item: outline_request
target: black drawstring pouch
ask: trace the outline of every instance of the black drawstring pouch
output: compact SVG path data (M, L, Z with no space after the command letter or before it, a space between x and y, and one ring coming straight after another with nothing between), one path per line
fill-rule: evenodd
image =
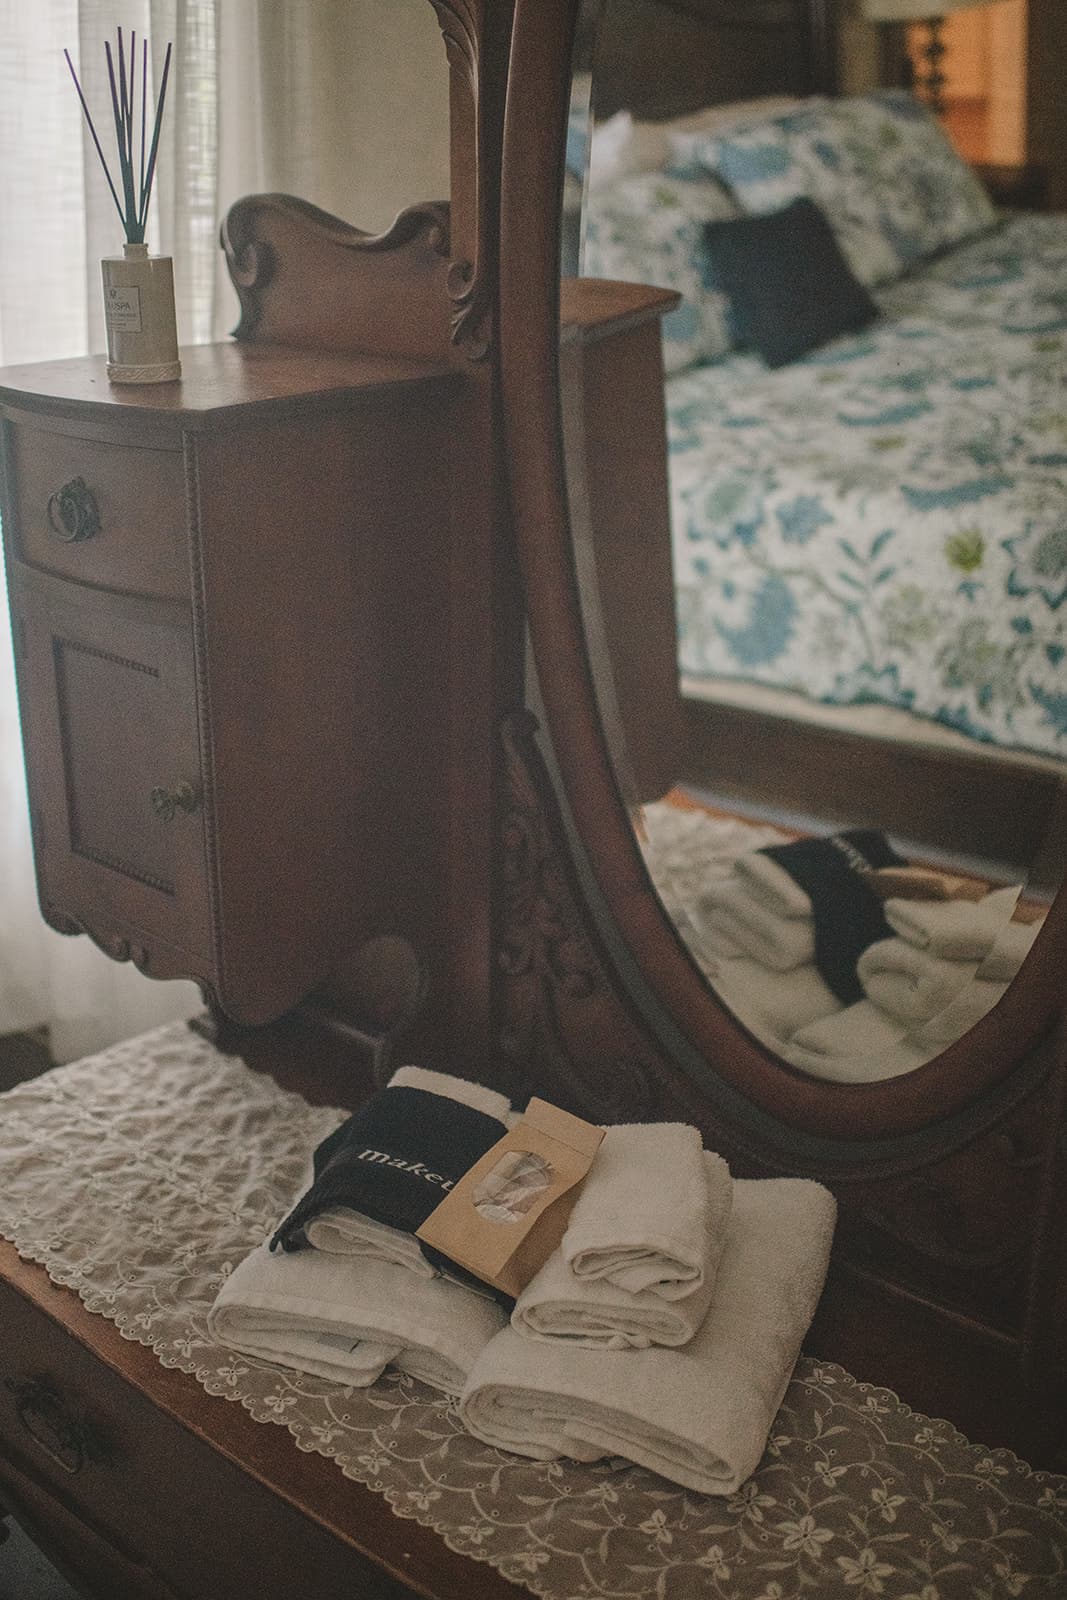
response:
M314 1182L273 1235L270 1249L297 1250L307 1247L305 1227L318 1214L334 1206L345 1206L381 1223L412 1235L459 1179L506 1132L503 1122L460 1101L417 1088L389 1087L370 1099L317 1147L313 1160Z
M856 973L857 960L872 943L893 936L880 900L865 880L865 874L877 868L906 865L879 830L855 829L824 837L797 840L785 845L765 847L759 853L776 861L811 899L815 942L815 965L834 995L846 1006L864 998L864 992Z

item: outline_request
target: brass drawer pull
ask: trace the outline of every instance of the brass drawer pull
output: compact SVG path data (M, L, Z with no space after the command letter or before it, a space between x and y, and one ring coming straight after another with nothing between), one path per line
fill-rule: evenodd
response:
M50 496L47 505L48 522L54 535L64 543L82 542L99 533L102 526L95 496L80 476L64 485L58 492Z
M65 1471L75 1475L88 1464L103 1458L106 1452L95 1430L69 1412L59 1395L46 1378L36 1377L25 1379L5 1379L6 1387L14 1394L16 1414L20 1423L44 1452Z
M150 803L155 814L164 821L171 821L179 809L188 814L194 813L200 805L201 797L199 788L184 780L171 790L161 786L152 789L150 797Z

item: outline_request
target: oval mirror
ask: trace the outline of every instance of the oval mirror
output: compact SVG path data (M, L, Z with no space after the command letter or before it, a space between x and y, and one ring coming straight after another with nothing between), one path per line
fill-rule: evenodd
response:
M1057 393L1067 320L1058 276L1067 238L1057 218L1003 215L912 94L834 95L836 52L824 0L612 0L592 9L554 0L536 31L518 27L505 148L501 326L502 383L514 501L538 680L565 798L611 922L654 1001L712 1071L761 1108L816 1133L848 1137L899 1134L955 1112L1005 1077L1047 1032L1062 993L1066 722L1063 624L1067 471ZM544 141L551 111L558 165L546 172ZM546 302L546 283L562 258L559 306ZM576 92L565 104L572 46Z

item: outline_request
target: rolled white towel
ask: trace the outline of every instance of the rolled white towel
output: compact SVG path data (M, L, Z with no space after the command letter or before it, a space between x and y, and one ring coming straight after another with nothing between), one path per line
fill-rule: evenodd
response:
M771 972L762 964L746 956L720 962L712 976L717 995L748 1024L760 1023L781 1041L791 1038L799 1028L841 1010L841 1003L812 964L803 964L787 972Z
M688 1343L702 1322L711 1300L727 1232L729 1201L716 1227L708 1229L703 1282L682 1298L666 1299L651 1288L635 1292L621 1288L602 1277L578 1276L567 1263L560 1247L520 1294L512 1313L511 1326L530 1338L550 1342L563 1340L580 1347L614 1350L645 1349L653 1345L678 1346ZM718 1183L722 1164L720 1157L704 1153L710 1186ZM596 1177L595 1164L587 1188Z
M338 1206L326 1210L306 1224L304 1231L308 1243L312 1248L327 1253L378 1260L402 1267L424 1278L438 1276L438 1269L423 1255L419 1241L414 1235L374 1220L348 1207Z
M976 973L976 963L946 960L919 949L899 937L878 941L863 952L857 964L857 975L867 997L889 1015L905 1024L921 1024L945 1007Z
M208 1330L216 1340L242 1353L355 1386L369 1385L391 1364L448 1393L458 1393L482 1348L507 1324L504 1311L492 1301L441 1278L428 1280L386 1262L331 1255L315 1250L272 1254L265 1243L252 1252L224 1282L208 1315Z
M815 952L814 924L811 918L783 917L759 902L735 876L708 887L691 909L691 916L696 925L729 942L766 967L778 971L786 971L813 960Z
M564 1261L580 1279L604 1279L617 1288L635 1294L647 1290L668 1301L682 1298L702 1286L709 1267L709 1243L722 1234L730 1206L732 1181L726 1162L716 1155L706 1160L699 1131L684 1124L624 1124L608 1128L574 1208L561 1247Z
M892 930L907 942L933 956L958 961L980 961L989 953L1000 930L1008 923L1020 893L1020 886L1009 886L989 892L979 901L951 900L941 901L889 898L882 908Z
M1015 977L1031 949L1043 925L1043 920L1031 923L1009 922L1000 929L991 948L979 967L977 977L1007 984Z
M474 1367L460 1401L460 1416L470 1431L485 1442L541 1461L563 1455L585 1461L620 1455L698 1493L733 1493L757 1466L822 1289L833 1235L835 1203L827 1190L804 1179L737 1181L715 1293L704 1321L693 1340L681 1349L654 1348L625 1354L532 1342L510 1327L487 1345Z

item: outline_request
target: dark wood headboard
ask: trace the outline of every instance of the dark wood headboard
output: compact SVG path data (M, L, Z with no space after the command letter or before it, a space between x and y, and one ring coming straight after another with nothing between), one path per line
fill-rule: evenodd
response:
M594 75L595 114L599 120L624 107L642 119L660 120L710 105L767 94L834 93L836 85L835 0L604 0L595 29L592 25L579 47Z

